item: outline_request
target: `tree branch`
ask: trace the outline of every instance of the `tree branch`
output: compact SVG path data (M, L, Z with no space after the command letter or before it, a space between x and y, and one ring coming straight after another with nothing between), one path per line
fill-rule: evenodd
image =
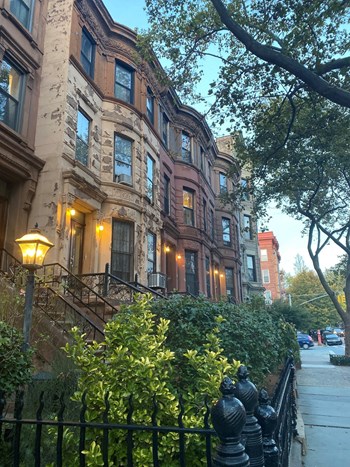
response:
M313 90L320 95L331 101L344 107L350 108L350 92L344 90L336 86L331 85L316 73L303 65L296 60L282 53L277 51L269 46L264 45L254 39L249 33L233 20L224 4L221 0L210 0L216 10L222 22L229 30L246 48L249 51L257 57L266 62L277 66L289 72L309 86Z

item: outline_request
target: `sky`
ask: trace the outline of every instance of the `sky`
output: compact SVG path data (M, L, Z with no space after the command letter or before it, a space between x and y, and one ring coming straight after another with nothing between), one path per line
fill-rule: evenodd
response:
M271 207L269 210L272 219L266 224L269 230L273 231L279 243L279 249L281 256L280 270L281 269L290 274L294 274L294 266L295 258L297 254L301 255L307 267L313 269L312 263L307 250L307 237L302 235L303 224L299 221L295 220L289 216L285 215L275 208ZM147 16L144 10L145 4L145 0L130 0L125 8L125 0L103 0L106 7L115 21L132 29L136 28L143 29L147 28ZM321 256L320 264L322 269L329 268L339 261L338 256L343 253L338 247L331 245L326 247L324 252Z

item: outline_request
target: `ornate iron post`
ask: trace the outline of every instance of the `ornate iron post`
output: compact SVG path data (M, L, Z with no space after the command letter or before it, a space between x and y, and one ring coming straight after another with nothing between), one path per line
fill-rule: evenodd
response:
M258 392L256 386L248 379L249 373L247 367L241 365L237 373L239 381L236 383L235 390L235 395L243 404L245 408L247 417L245 425L242 431L242 438L245 438L245 448L250 460L250 466L255 467L264 467L264 459L262 441L262 433L260 425L257 422L254 412L258 404Z
M221 442L217 448L217 453L213 460L213 466L226 467L232 466L239 467L249 467L250 465L248 456L245 452L243 445L240 442L241 432L246 420L246 413L243 405L234 395L234 386L232 380L226 376L221 384L220 389L222 396L213 408L211 413L213 426Z
M274 439L273 438L274 433L277 423L277 416L276 412L273 407L269 403L269 397L267 392L264 388L259 393L259 405L256 410L255 414L260 425L262 430L263 444L263 448L265 463L265 467L278 467L279 452Z

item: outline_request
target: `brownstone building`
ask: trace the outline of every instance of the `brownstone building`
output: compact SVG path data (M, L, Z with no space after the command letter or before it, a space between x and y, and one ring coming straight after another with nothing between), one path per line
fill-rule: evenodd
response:
M126 281L133 281L136 273L140 282L165 291L200 293L214 299L226 296L238 303L242 299L240 214L221 203L220 192L235 187L226 175L228 166L236 163L231 151L217 145L203 117L194 109L182 104L175 91L158 82L156 70L161 68L155 56L149 64L136 54L136 33L128 28L115 23L100 0L29 1L3 0L0 58L1 69L0 146L0 215L3 220L0 246L17 255L13 240L38 223L43 233L55 244L47 260L58 262L75 274L102 272L108 262L112 274ZM239 183L238 167L235 183Z
M20 0L1 0L0 33L0 248L6 248L12 252L14 245L13 241L18 233L26 231L28 224L28 218L37 186L40 169L44 166L44 162L37 153L35 146L35 135L37 116L45 32L47 1L36 2L34 7L34 1L24 2Z
M263 286L266 288L264 294L267 302L270 303L274 300L281 298L281 276L279 266L281 258L279 251L279 243L272 231L266 232L258 233L258 237L260 253L260 261Z

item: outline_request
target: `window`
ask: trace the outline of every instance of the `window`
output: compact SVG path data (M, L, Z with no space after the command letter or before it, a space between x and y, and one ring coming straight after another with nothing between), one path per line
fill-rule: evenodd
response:
M184 220L184 224L194 226L194 192L190 190L184 189L183 192L183 200Z
M206 278L206 287L207 297L210 298L211 296L211 286L210 267L210 261L209 257L206 256L205 259Z
M204 162L205 156L204 151L202 147L200 147L200 169L204 174Z
M170 215L170 180L168 176L166 175L164 175L164 210L165 214Z
M87 166L88 164L89 143L89 139L90 121L81 110L78 110L77 121L76 145L76 149L75 156L76 160Z
M252 229L251 220L251 216L247 215L244 215L243 218L243 235L246 240L251 240L252 238Z
M90 35L84 27L82 30L81 54L81 62L84 69L87 74L92 78L94 77L94 69L95 47L95 43Z
M183 132L182 133L182 160L186 162L191 163L192 162L191 147L191 139L189 135L187 133Z
M186 291L194 295L198 295L198 275L197 256L197 252L185 250L185 269L186 287Z
M266 283L270 283L270 279L269 270L267 269L263 270L262 271L262 277L264 285Z
M31 23L33 10L33 6L34 0L11 0L10 7L11 11L25 28L29 30L31 27Z
M132 142L129 140L120 136L116 135L115 138L115 157L114 166L115 164L114 173L115 181L121 183L132 184Z
M160 134L163 142L166 147L168 147L169 141L168 142L169 134L169 120L163 110L161 106L159 107L160 119Z
M115 75L115 96L121 100L129 103L133 103L134 73L132 69L123 64L116 62Z
M226 295L229 297L234 297L235 293L234 286L234 273L233 268L225 268L226 289Z
M268 256L267 249L261 249L260 252L261 261L268 261Z
M205 199L203 197L203 228L206 233L207 230L207 203Z
M154 201L154 167L155 163L153 159L150 155L147 155L147 196L151 203L155 202Z
M211 169L212 171L211 163L212 162L208 161L208 172L207 174L209 183L211 186Z
M272 294L270 290L265 290L264 294L265 298L265 303L268 304L272 304Z
M247 255L247 266L248 280L252 282L256 282L256 272L255 257L252 255Z
M147 236L147 272L150 273L155 273L156 271L156 235L148 231Z
M227 178L225 174L220 172L219 175L220 193L221 194L226 194L227 192Z
M113 221L112 240L111 272L114 275L126 281L132 280L133 272L133 262L134 240L134 224L122 221L118 221L114 219Z
M241 179L242 198L243 201L247 201L251 198L250 197L248 189L248 183L246 179Z
M222 236L224 245L229 246L231 246L231 236L230 219L226 218L222 218Z
M154 123L154 97L151 89L147 87L146 109L147 107L147 116L151 122L153 125Z
M19 126L23 85L24 75L8 60L5 57L1 63L0 61L0 121L1 121L13 129L18 130Z
M211 237L213 241L215 238L215 221L214 212L211 208L210 213L211 229Z

